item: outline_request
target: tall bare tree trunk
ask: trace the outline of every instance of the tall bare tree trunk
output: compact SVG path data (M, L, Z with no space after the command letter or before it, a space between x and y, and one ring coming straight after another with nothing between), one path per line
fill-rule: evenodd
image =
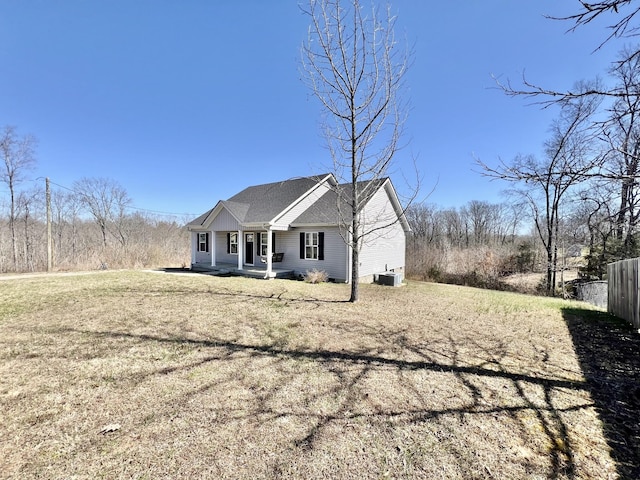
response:
M517 191L529 204L533 211L537 231L546 250L547 260L546 290L548 294L553 294L556 278L557 246L562 203L568 192L589 177L590 173L600 165L600 158L592 151L593 138L589 130L592 117L600 103L599 98L586 95L566 103L561 110L559 119L552 123L552 135L545 145L546 158L540 162L532 155L516 157L511 164L502 163L497 169L478 161L487 176L525 185L522 189ZM578 89L588 91L593 87L583 83Z
M15 225L16 221L15 208L15 192L12 180L9 180L8 184L10 192L10 209L9 224L11 236L12 248L12 252L13 270L16 271L18 270L18 264L17 260L18 256L17 251L17 238Z
M4 167L0 173L0 182L7 184L10 194L10 211L9 224L11 235L13 263L14 270L18 269L18 252L16 230L16 186L20 181L24 179L24 174L34 166L35 162L34 156L35 138L29 135L19 137L16 132L16 128L12 126L5 126L0 134L0 154L4 162Z
M359 295L360 250L364 238L376 231L362 221L362 210L369 198L372 182L386 178L388 168L398 148L398 142L406 114L406 107L398 101L397 95L408 66L408 51L399 50L394 34L395 17L388 10L383 18L374 2L362 0L309 0L308 9L303 11L311 18L309 37L303 46L303 66L308 84L328 115L323 128L332 158L335 177L350 187L345 190L340 184L335 190L341 218L337 218L343 238L351 252L351 285L350 302L357 302ZM371 6L370 12L364 11L364 2Z

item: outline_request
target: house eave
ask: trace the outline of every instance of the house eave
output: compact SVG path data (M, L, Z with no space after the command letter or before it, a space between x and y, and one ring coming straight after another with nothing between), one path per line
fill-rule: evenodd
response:
M234 219L238 224L241 224L240 220L234 214L231 210L224 205L224 201L220 200L214 207L203 221L201 226L197 226L189 227L190 231L194 231L201 228L207 231L210 231L210 226L213 221L220 213L223 209L227 211Z
M411 228L406 217L402 206L398 198L397 193L391 182L389 178L387 178L383 185L389 197L398 217L398 219L403 228L406 233L411 233Z

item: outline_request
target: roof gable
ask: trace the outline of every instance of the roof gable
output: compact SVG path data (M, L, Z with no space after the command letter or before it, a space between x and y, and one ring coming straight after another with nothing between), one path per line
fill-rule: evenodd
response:
M190 229L192 228L196 228L203 227L206 222L207 219L216 208L218 204L217 205L201 215L187 224L186 227Z
M230 198L227 202L235 204L238 209L241 204L244 210L242 215L236 215L242 223L252 223L269 222L324 179L326 176L316 176L294 179L249 187Z
M338 185L320 199L293 221L291 225L337 225L349 223L352 217L352 211L350 201L352 189L352 184L345 183ZM357 183L357 187L362 194L361 201L361 210L367 204L380 189L383 187L404 231L409 232L410 228L401 205L394 188L389 178L382 178Z
M269 223L279 216L302 198L309 194L311 190L321 183L334 178L332 174L320 175L293 179L248 187L226 200L220 202L213 208L188 224L188 228L208 228L214 218L219 212L221 208L225 208L242 224L264 224Z
M292 224L308 225L317 224L330 224L335 225L350 222L351 216L351 206L349 200L351 198L352 184L344 183L346 184L340 184L333 188L298 217ZM357 187L364 195L361 200L363 205L367 203L384 183L387 178L358 182Z

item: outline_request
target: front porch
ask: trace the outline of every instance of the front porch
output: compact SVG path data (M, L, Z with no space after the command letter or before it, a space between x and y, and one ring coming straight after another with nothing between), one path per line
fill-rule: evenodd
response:
M217 275L239 275L257 278L275 278L292 277L294 272L290 269L276 268L283 262L284 252L276 252L276 232L270 228L263 230L258 226L245 230L235 226L239 230L234 230L231 224L222 226L223 230L213 229L209 231L192 231L192 270ZM272 251L271 255L264 254Z
M267 278L293 278L296 273L292 270L272 267L269 275L267 275L267 270L266 266L258 265L250 266L246 265L240 270L236 264L232 263L218 263L214 266L206 262L191 263L191 271L207 274L224 276L225 275L233 275L264 279Z

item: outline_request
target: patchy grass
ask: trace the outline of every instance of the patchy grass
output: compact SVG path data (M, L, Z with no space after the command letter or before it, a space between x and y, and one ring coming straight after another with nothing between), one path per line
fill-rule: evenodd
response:
M569 302L445 285L410 283L402 289L363 284L360 304L349 304L347 285L128 272L71 277L30 278L0 282L0 475L10 478L616 478L617 471L562 313Z

